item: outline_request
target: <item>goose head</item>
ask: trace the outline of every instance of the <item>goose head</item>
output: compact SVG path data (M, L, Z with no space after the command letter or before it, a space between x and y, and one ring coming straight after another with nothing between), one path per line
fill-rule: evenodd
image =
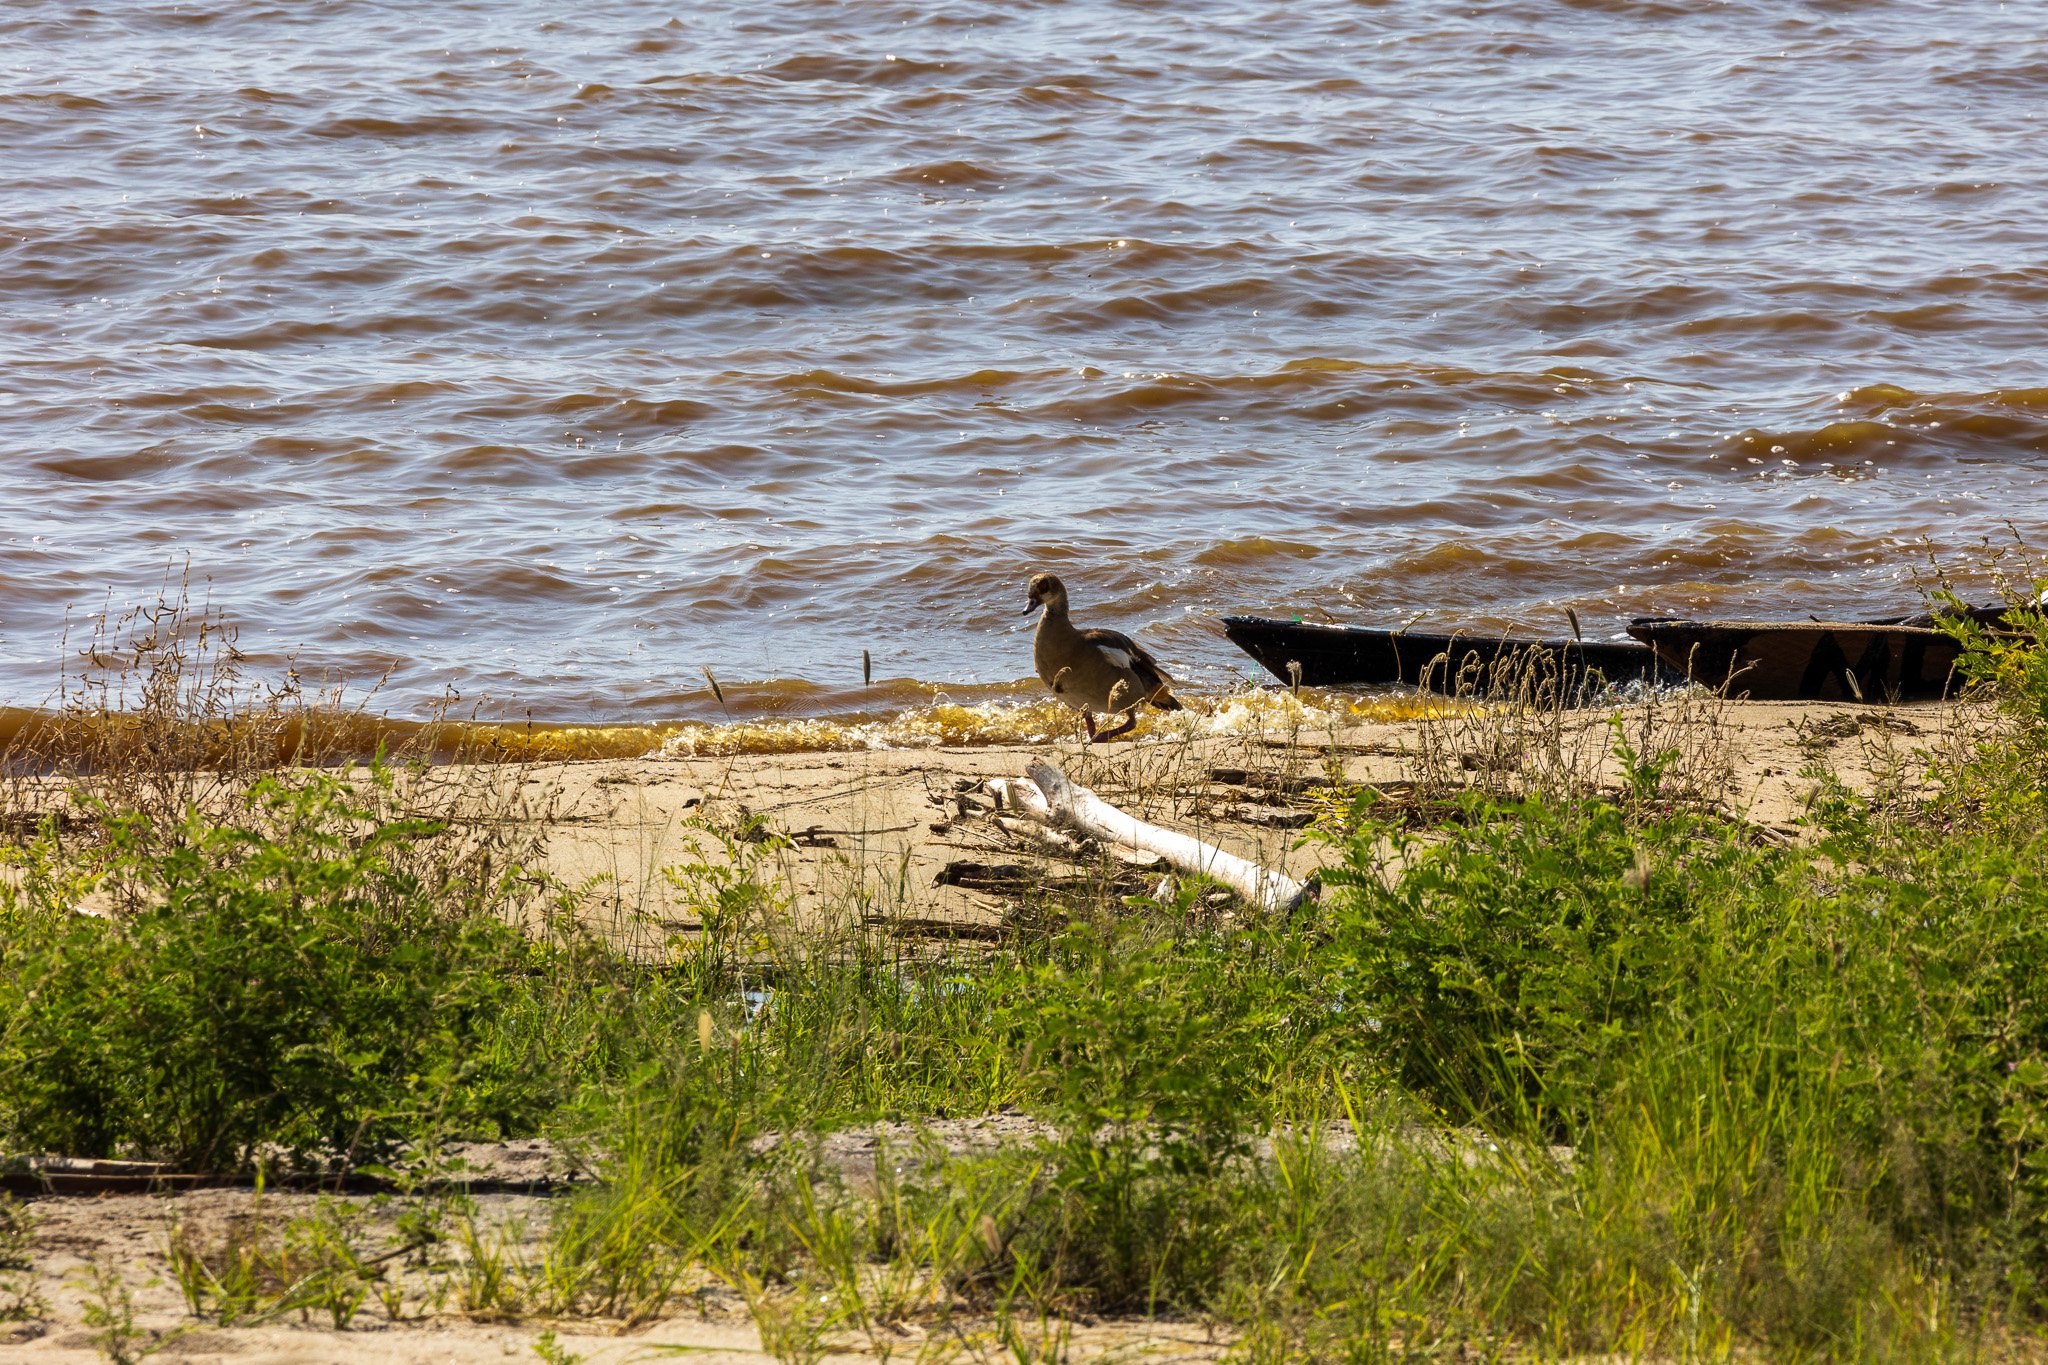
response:
M1059 578L1049 573L1038 573L1029 580L1027 591L1029 602L1023 614L1027 615L1043 607L1051 614L1064 614L1068 609L1067 591Z

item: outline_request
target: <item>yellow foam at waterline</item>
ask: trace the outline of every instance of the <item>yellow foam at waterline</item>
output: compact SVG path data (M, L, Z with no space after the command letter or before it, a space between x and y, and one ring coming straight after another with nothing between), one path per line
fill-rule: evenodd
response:
M1051 705L1027 705L935 703L879 718L797 718L712 724L692 723L674 727L657 748L662 756L717 755L1037 743L1073 725L1070 715Z
M666 737L683 727L672 725L541 725L513 722L414 721L316 709L286 714L250 714L228 719L184 720L142 713L0 708L0 760L22 769L92 768L141 761L199 768L229 763L306 764L365 758L382 751L396 758L451 762L489 762L634 757L657 751Z
M676 726L660 745L660 752L667 756L1029 744L1083 736L1078 714L1054 702L992 702L968 704L940 701L881 717L790 719ZM1215 698L1184 697L1185 711L1170 713L1146 710L1131 738L1223 736L1262 733L1291 733L1312 744L1316 735L1361 722L1396 721L1444 713L1449 709L1443 701L1398 697L1361 700L1305 689L1299 694L1268 690L1242 692Z
M942 699L875 716L793 717L725 722L601 725L395 720L339 711L312 710L284 717L177 723L126 713L59 712L0 707L0 755L30 769L120 763L126 754L175 752L198 768L228 761L228 755L283 764L367 757L381 749L396 758L449 762L521 762L1034 744L1082 737L1077 713L1049 700L961 703ZM1350 723L1399 721L1447 712L1452 704L1411 696L1359 699L1305 689L1298 693L1260 689L1211 698L1186 698L1182 713L1146 712L1132 738L1288 733L1307 743Z

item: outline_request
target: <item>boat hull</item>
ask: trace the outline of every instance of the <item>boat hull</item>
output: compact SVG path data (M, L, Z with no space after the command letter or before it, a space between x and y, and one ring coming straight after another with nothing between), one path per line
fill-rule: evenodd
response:
M1875 702L1937 700L1950 694L1963 681L1956 667L1961 652L1956 640L1940 630L1920 625L1857 623L1718 622L1645 617L1629 624L1628 633L1652 647L1663 664L1677 674L1735 697L1756 700L1855 701Z
M1657 678L1661 670L1654 649L1640 643L1534 639L1468 631L1450 633L1390 630L1235 616L1222 619L1226 635L1283 683L1322 687L1388 684L1428 685L1445 690L1459 677L1483 671L1498 679L1509 668L1545 678L1568 691Z

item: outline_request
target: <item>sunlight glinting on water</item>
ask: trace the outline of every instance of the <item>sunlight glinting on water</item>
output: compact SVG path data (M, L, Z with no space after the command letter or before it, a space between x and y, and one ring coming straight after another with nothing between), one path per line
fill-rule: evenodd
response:
M0 121L10 184L0 251L0 423L11 509L0 535L0 702L46 704L86 616L146 599L186 569L261 668L286 668L417 719L448 700L488 718L654 725L726 719L700 686L707 666L776 726L965 727L929 697L1011 707L1031 697L1022 583L1037 568L1066 577L1080 621L1137 632L1194 693L1227 694L1253 672L1214 627L1230 611L1558 630L1569 605L1598 637L1639 613L1872 616L1912 610L1928 567L1969 568L2015 527L2039 544L2048 521L2048 160L2041 157L2045 36L2032 8L1889 0L1853 5L1515 0L1162 6L802 0L762 8L488 0L319 6L23 0L0 13ZM859 688L862 651L902 688ZM1032 732L1029 707L968 728Z

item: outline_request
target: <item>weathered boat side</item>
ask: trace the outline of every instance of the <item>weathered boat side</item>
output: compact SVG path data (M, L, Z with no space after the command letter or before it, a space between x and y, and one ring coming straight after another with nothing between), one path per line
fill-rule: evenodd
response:
M1696 682L1755 700L1931 701L1948 695L1961 680L1956 668L1961 649L1950 635L1925 625L1868 623L1701 621L1673 618L1641 618L1629 624L1629 634L1651 646L1665 666Z
M1508 662L1556 668L1558 685L1567 688L1653 679L1660 671L1655 651L1644 644L1535 639L1467 631L1451 633L1391 630L1234 616L1222 619L1227 637L1284 683L1317 686L1432 683L1439 686L1465 669L1491 669Z

